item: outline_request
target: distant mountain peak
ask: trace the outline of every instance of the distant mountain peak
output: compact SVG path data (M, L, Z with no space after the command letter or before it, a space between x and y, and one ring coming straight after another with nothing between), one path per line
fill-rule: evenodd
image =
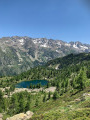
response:
M6 37L0 38L0 70L5 72L3 73L6 74L16 74L27 70L34 66L41 65L52 59L60 57L65 56L71 53L75 53L90 52L90 45L88 44L82 44L82 43L78 41L76 42L72 42L68 43L61 40L56 40L44 38L33 38L25 36L14 36L10 37ZM4 72L0 72L1 74Z

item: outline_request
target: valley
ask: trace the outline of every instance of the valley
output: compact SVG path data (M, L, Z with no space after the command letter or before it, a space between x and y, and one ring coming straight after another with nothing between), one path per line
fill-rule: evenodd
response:
M57 58L48 62L44 65L42 66L38 66L31 69L18 75L14 76L1 77L0 80L0 88L2 88L0 91L1 100L0 103L0 111L3 115L3 120L7 120L6 119L18 114L25 113L29 111L33 112L33 116L29 119L32 120L56 120L62 120L62 118L65 120L82 120L84 119L89 120L90 116L90 108L89 104L90 96L90 53L82 53L78 54L70 54L61 58ZM15 88L16 84L24 81L28 82L33 80L46 80L49 82L44 86L43 87L40 83L35 85L33 84L28 84L28 88ZM57 65L59 67L56 69Z

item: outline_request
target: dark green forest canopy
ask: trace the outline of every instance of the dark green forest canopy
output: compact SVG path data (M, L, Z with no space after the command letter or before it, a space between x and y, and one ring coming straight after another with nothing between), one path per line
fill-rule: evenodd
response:
M51 78L52 76L55 77L61 73L62 73L63 70L64 72L66 71L68 72L70 67L71 70L77 69L77 70L81 68L79 67L87 66L88 69L90 66L90 53L80 53L82 54L78 54L74 55L76 54L71 54L67 56L60 58L58 58L54 60L49 61L46 65L42 66L40 66L33 68L30 70L19 75L18 77L22 76L21 77L23 78L26 77L28 78L32 73L32 76L33 80L36 75L38 80L40 78L43 76L44 77ZM55 65L56 65L59 64L58 70L55 69Z
M74 81L69 79L71 78L71 79L75 78L80 72L82 68L84 72L85 71L87 78L90 78L90 53L82 53L80 54L71 54L67 56L50 61L45 65L43 66L39 66L31 69L26 72L24 72L18 75L13 77L9 80L9 79L6 80L7 86L11 84L13 80L13 84L14 83L24 80L41 80L46 79L50 81L53 85L56 85L59 80L59 82L62 81L72 81L70 82ZM55 69L55 68L57 65L58 63L58 69Z
M59 69L61 69L65 67L68 67L70 65L74 65L79 64L86 61L86 62L89 61L90 61L90 53L82 53L78 54L70 54L64 57L55 59L56 60L52 60L48 62L47 62L46 66L48 66L52 65L53 66L54 65L59 64Z

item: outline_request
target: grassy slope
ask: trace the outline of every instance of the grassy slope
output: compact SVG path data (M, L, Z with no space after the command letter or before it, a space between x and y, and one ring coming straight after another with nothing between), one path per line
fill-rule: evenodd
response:
M40 106L36 109L35 107L34 109L35 113L31 119L29 120L90 120L90 96L85 96L84 100L83 98L82 100L83 96L83 93L90 93L90 88L88 88L83 91L79 92L76 94L75 95L76 91L74 91L73 96L71 92L66 93L57 100L55 100L55 101L51 99L52 100L50 100L45 103L41 104L41 106ZM79 100L80 98L80 102Z
M70 91L66 93L57 100L56 101L52 100L52 99L48 101L45 103L41 104L41 106L38 106L40 107L33 109L35 110L35 114L34 115L30 120L90 120L90 96L85 96L84 98L83 93L89 93L90 95L90 88L86 88L84 91L80 91L78 92L74 90L73 93L70 93ZM48 66L52 68L55 68L57 64L60 64L59 69L65 68L66 65L67 67L73 65L73 64L76 65L83 62L84 63L89 63L90 59L90 52L89 54L85 54L73 55L72 54L68 56L61 58L56 59L52 61L48 62L46 66Z

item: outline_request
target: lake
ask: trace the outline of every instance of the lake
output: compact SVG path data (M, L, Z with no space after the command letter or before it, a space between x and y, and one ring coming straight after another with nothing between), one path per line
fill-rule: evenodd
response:
M23 81L19 83L16 84L16 88L25 88L30 87L30 84L35 85L39 84L39 83L43 86L47 85L48 81L46 80L33 80L31 81Z

